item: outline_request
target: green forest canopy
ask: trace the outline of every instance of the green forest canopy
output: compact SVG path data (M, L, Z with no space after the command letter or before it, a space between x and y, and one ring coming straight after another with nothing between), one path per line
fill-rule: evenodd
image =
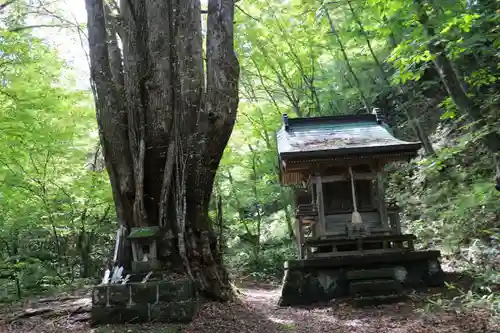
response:
M289 190L279 186L275 137L283 112L293 116L308 116L359 113L365 108L380 107L399 137L431 142L418 160L394 173L390 183L391 193L403 208L405 226L423 240L422 246L435 246L459 258L460 249L490 238L499 228L498 192L494 189L492 155L482 141L491 130L497 131L499 100L500 12L496 1L459 1L341 0L334 3L309 0L273 1L250 0L238 4L236 23L237 52L241 66L240 103L237 122L217 176L214 198L220 198L223 212L223 232L230 268L243 274L280 275L283 260L295 251L290 243L293 210ZM15 297L31 289L38 290L97 276L111 256L116 228L111 194L99 149L91 92L76 90L71 68L63 62L55 49L33 35L33 29L18 29L28 9L18 6L10 11L4 8L1 32L0 146L0 277L11 283L0 299ZM471 124L470 117L450 96L450 88L444 85L435 66L437 44L440 55L449 61L482 119ZM489 258L495 255L491 247L481 246L481 254ZM217 202L213 199L213 216L215 220ZM421 20L424 11L428 21Z

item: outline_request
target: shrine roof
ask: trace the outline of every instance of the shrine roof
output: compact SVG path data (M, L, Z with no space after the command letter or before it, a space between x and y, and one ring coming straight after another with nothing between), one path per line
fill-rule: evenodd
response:
M306 118L289 118L285 115L283 116L284 126L277 132L278 152L281 159L292 158L308 158L341 156L384 153L389 152L416 152L421 146L421 142L407 142L395 138L387 125L377 119L377 115L366 114L362 115L334 116Z
M127 238L130 239L141 239L154 238L159 235L160 229L158 226L151 226L147 227L139 227L131 228L130 234L129 234Z

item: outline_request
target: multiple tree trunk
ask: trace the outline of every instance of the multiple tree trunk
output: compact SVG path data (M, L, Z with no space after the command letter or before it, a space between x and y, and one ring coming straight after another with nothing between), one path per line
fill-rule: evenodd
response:
M202 32L202 11L200 1L122 0L119 6L109 6L101 0L85 0L87 7L92 86L94 91L101 142L110 179L119 223L126 227L157 225L164 227L167 232L159 245L159 256L166 270L191 275L199 284L200 290L215 298L226 299L230 296L229 284L208 216L208 210L215 174L235 122L238 99L239 65L233 49L234 0L208 0L206 37ZM130 261L130 256L124 255L118 260L126 266ZM207 41L203 51L203 39Z
M459 111L467 116L472 121L473 127L479 132L483 132L485 128L486 115L482 112L481 108L468 94L467 90L456 71L453 63L447 56L445 50L445 42L441 42L437 40L437 35L429 20L429 17L426 11L423 0L417 0L415 3L417 7L417 16L419 21L430 40L428 44L429 51L433 56L434 64L447 91L450 97ZM492 154L494 163L496 189L500 191L500 135L496 128L489 130L482 136L484 144Z

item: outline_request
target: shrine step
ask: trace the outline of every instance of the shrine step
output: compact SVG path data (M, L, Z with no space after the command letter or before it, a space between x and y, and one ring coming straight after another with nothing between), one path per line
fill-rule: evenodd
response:
M367 269L355 270L347 272L347 279L350 281L360 280L379 279L394 279L394 268L381 268L379 269Z
M402 285L400 282L393 279L373 279L369 280L354 281L349 284L350 293L356 296L375 296L388 295L399 294L403 291Z
M371 306L378 305L395 303L404 301L407 299L407 295L403 294L394 294L396 295L391 295L367 296L363 296L357 297L353 299L354 306L359 307Z

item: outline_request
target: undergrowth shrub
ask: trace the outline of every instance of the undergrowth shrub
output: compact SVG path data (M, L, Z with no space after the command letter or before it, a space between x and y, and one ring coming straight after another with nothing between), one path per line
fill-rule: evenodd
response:
M269 241L261 245L261 249L257 253L253 247L242 244L234 248L234 250L228 250L226 254L225 262L232 275L243 279L266 280L278 280L282 278L284 273L283 265L286 260L296 258L296 248L292 241L286 239L284 240L275 240Z
M444 307L483 307L500 314L500 206L498 205L500 194L494 187L492 159L477 141L477 137L473 137L462 128L462 132L452 138L441 140L448 143L438 149L435 156L421 158L394 170L390 177L388 192L391 199L396 200L402 209L402 224L406 232L415 234L419 241L418 246L422 248L436 248L441 250L444 260L445 268L459 271L472 277L472 285L465 287L451 283L447 287L456 294L451 300L437 296L429 299L429 307L439 306Z
M443 252L451 254L458 254L461 248L470 245L476 238L487 244L491 242L492 236L500 225L500 207L498 203L500 196L494 186L491 159L487 154L480 154L482 148L474 141L461 139L455 145L438 150L435 157L422 158L407 165L399 167L391 176L389 187L389 195L398 202L402 209L402 223L407 232L416 234L424 247L439 247ZM469 157L474 150L476 158L472 161Z

